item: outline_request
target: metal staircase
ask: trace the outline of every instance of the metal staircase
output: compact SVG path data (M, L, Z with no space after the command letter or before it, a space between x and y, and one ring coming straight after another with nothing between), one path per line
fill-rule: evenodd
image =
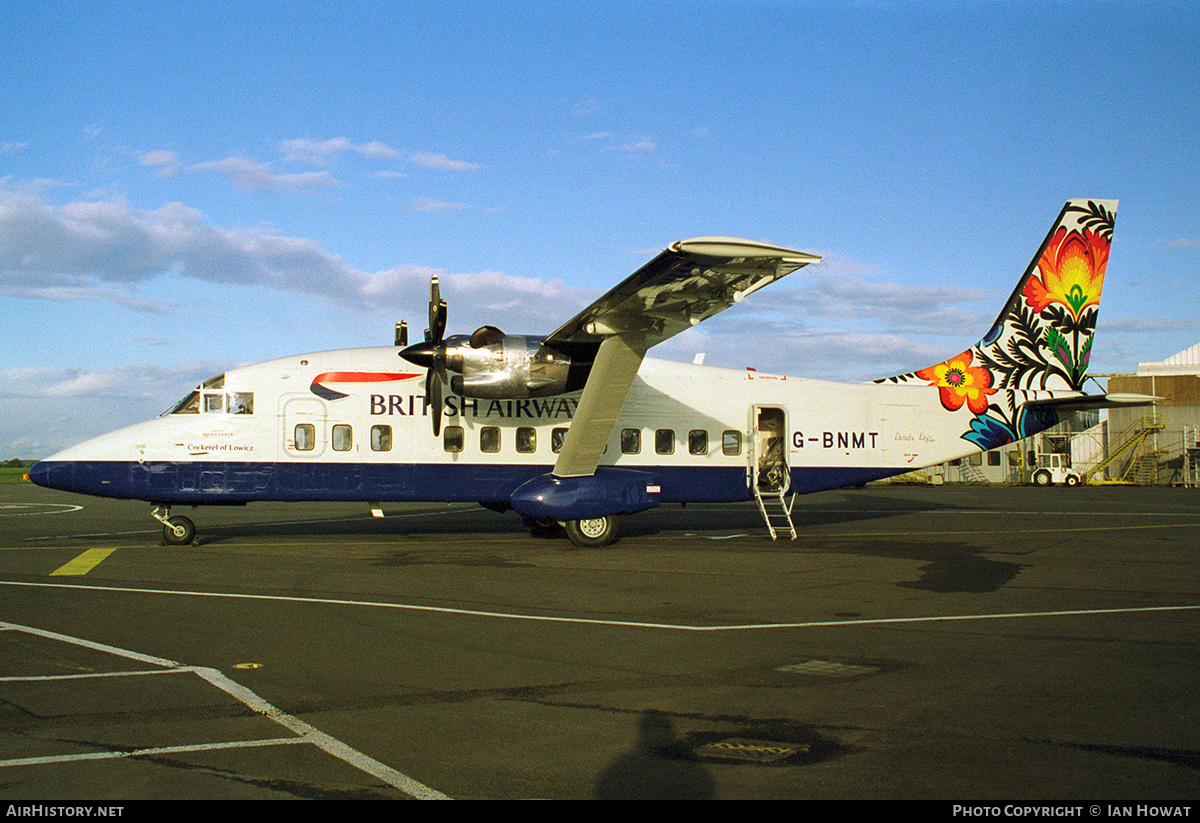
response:
M766 524L772 540L777 539L779 533L787 533L793 541L797 538L797 533L792 520L790 512L795 499L794 494L790 500L785 499L785 494L783 488L764 489L755 484L755 496L760 511Z
M1087 467L1081 471L1087 482L1132 483L1147 485L1156 482L1159 457L1163 452L1151 448L1148 442L1153 434L1164 429L1163 415L1159 414L1146 414L1110 443L1107 455L1093 465ZM1124 471L1116 478L1106 481L1099 481L1092 478L1123 458L1128 458Z

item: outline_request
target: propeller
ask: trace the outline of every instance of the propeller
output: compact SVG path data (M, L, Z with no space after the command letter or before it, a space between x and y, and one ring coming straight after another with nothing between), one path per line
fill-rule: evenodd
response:
M425 385L426 395L433 412L433 429L435 437L440 435L442 410L443 384L448 381L446 362L447 355L444 337L447 321L447 302L441 298L437 275L433 273L431 280L429 310L429 326L425 331L424 342L404 348L399 354L408 361L427 369Z
M441 298L438 279L435 273L431 278L429 310L429 327L425 331L424 341L402 349L398 354L413 364L427 369L425 385L426 396L432 409L432 421L434 436L440 435L444 386L449 383L447 364L448 358L445 334L447 323L447 302ZM449 341L454 345L461 345L464 340L474 349L484 348L505 338L504 332L496 327L485 324L468 337L456 336ZM455 371L462 372L461 358L456 357ZM404 341L401 345L407 345L406 325L404 331Z

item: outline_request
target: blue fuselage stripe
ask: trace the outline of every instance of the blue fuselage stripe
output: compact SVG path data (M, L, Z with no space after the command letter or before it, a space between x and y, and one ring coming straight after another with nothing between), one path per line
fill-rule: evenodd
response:
M30 470L31 480L38 485L84 494L176 504L213 505L265 501L507 502L519 486L552 470L550 465L476 464L404 464L308 462L215 462L41 461ZM744 468L648 466L636 468L656 476L661 486L660 502L737 502L751 499ZM793 490L804 493L861 484L898 473L894 468L791 468Z

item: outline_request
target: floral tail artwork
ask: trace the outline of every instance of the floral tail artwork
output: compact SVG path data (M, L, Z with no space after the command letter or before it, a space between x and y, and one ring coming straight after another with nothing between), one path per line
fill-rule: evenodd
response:
M1089 361L1117 207L1116 201L1069 200L991 329L975 346L945 361L911 373L875 381L879 383L924 384L937 388L944 412L963 416L962 438L986 451L1037 433L1059 422L1054 408L1029 402L1082 391Z

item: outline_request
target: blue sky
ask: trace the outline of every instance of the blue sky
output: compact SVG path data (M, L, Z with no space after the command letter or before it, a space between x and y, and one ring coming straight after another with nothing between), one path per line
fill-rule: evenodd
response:
M961 352L985 331L1068 196L1121 200L1092 369L1124 372L1200 341L1200 121L1194 99L1200 84L1200 11L1189 2L961 2L241 3L37 3L0 11L0 435L0 457L39 457L78 440L155 415L206 376L236 365L308 351L389 343L396 319L424 328L429 273L440 273L454 333L489 322L514 333L547 333L674 240L708 234L743 236L819 253L826 258L651 353L682 360L704 350L709 364L857 381L908 371Z

